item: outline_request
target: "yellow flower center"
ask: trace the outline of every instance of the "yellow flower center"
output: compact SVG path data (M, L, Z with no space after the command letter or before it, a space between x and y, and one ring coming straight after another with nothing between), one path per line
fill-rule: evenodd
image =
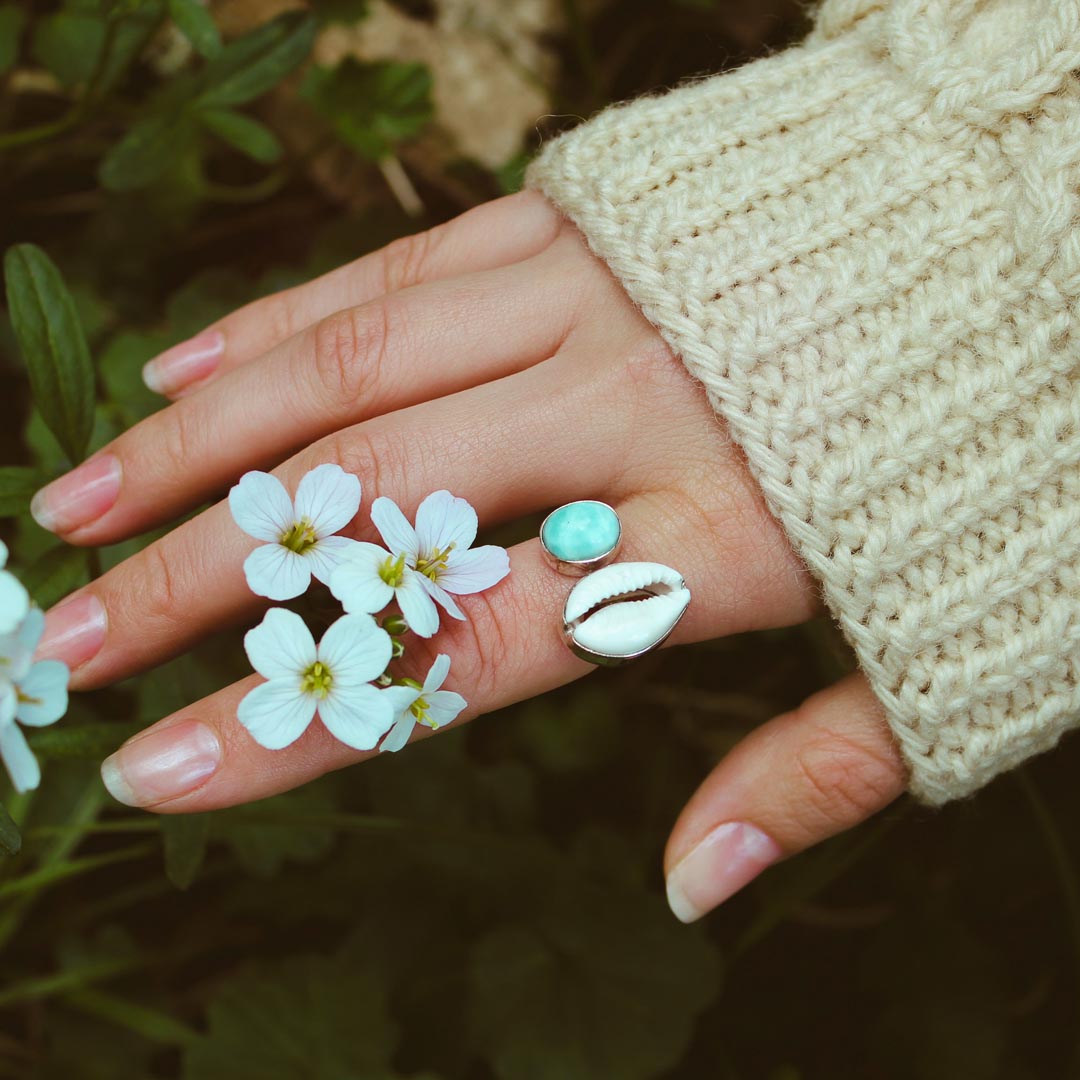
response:
M396 560L391 556L386 559L379 568L379 577L392 588L400 587L404 579L406 564L405 554L400 554Z
M305 693L310 694L322 700L328 697L333 681L332 673L321 661L317 661L304 672L302 688Z
M418 572L423 574L433 581L437 581L439 575L445 570L450 554L456 548L456 543L451 543L444 549L435 548L431 553L418 559L416 568Z
M280 544L290 550L299 554L303 554L317 544L317 537L312 523L305 518L295 522L280 538Z
M42 699L34 697L24 694L22 690L16 687L16 697L19 704L31 704L38 705L42 704Z

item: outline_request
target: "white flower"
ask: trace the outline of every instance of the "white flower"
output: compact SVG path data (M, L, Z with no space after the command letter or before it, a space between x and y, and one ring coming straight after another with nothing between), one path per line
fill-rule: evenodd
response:
M40 609L32 608L16 631L0 637L0 755L16 790L21 793L36 788L40 781L40 768L19 726L43 727L56 722L67 712L69 671L66 665L53 659L33 663L32 658L44 628L44 616Z
M0 634L10 634L20 626L30 609L30 599L26 589L10 572L4 569L8 556L8 550L5 544L0 540Z
M475 509L464 499L455 497L449 491L441 490L426 497L417 509L415 529L393 501L384 497L377 498L372 505L371 516L386 546L397 556L405 555L405 565L417 572L427 592L454 618L466 618L450 594L473 594L490 588L506 577L510 569L506 549L492 545L472 548L479 527Z
M282 608L271 608L260 624L245 635L245 649L255 670L269 680L248 693L238 706L238 718L261 746L275 750L289 746L305 732L317 711L324 725L340 741L358 750L371 750L393 722L393 702L370 682L384 673L392 655L391 637L368 615L345 615L332 624L317 647L301 616Z
M403 617L412 631L422 637L431 637L438 628L439 618L437 609L423 582L421 575L408 566L404 554L396 555L374 544L359 541L333 573L329 585L332 593L349 613L373 613L381 611L395 599Z
M356 542L348 538L334 535L356 515L361 501L360 480L333 464L324 464L307 473L299 483L294 503L279 480L271 475L255 471L246 473L230 491L229 505L236 524L246 533L267 543L255 549L245 560L244 570L248 585L255 594L279 601L294 598L306 592L312 576L327 584L332 572Z
M396 721L380 747L381 751L397 752L406 745L417 723L436 730L452 722L466 706L467 702L460 694L440 689L449 672L451 659L443 653L436 657L422 685L413 684L389 687L382 692L393 701Z

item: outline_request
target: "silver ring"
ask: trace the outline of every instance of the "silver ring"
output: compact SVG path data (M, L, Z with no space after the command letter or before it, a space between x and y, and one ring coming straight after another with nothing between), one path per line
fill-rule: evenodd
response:
M565 639L571 651L581 659L601 666L617 666L641 657L657 649L667 638L686 612L691 596L681 573L659 563L631 562L609 565L589 574L572 589L564 605L563 628Z
M622 537L622 526L617 512L608 504L595 500L580 500L563 505L544 518L540 531L540 539L545 560L558 572L568 576L581 577L610 563L618 553Z

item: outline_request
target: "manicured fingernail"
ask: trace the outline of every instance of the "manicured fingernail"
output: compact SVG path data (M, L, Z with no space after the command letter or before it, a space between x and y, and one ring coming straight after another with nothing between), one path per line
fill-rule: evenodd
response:
M105 610L98 598L90 593L75 596L58 604L46 614L45 628L36 653L39 658L62 660L72 671L90 660L99 652L105 640L107 619Z
M87 461L37 492L31 501L31 514L40 526L54 533L65 534L96 521L113 506L119 494L121 481L121 466L119 460L111 454L101 454Z
M152 806L186 794L196 789L214 774L221 762L222 754L220 742L212 730L197 720L186 720L152 729L134 737L103 762L101 769L102 779L108 791L117 801L132 807Z
M211 329L173 347L148 362L143 369L143 380L148 388L159 394L175 394L212 374L218 366L224 352L225 340L222 332Z
M736 893L782 856L782 851L774 840L752 825L730 822L715 828L675 866L667 876L667 898L672 911L681 922L692 923Z

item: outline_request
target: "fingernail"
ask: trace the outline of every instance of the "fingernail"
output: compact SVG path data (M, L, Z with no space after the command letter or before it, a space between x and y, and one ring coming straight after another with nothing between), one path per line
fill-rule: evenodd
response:
M207 330L173 347L151 360L144 366L142 374L144 382L149 389L160 394L175 394L190 385L209 376L218 366L224 351L225 341L223 334L216 330Z
M93 594L82 594L61 602L46 614L44 631L36 653L39 658L62 660L72 671L92 659L100 650L105 640L107 619L105 610L101 602Z
M54 533L65 534L94 522L113 506L119 494L121 479L121 468L119 460L111 454L102 454L87 461L37 492L31 502L31 514L40 526Z
M671 910L681 922L692 923L736 893L781 857L782 851L774 840L752 825L730 822L715 828L675 866L667 876L667 897Z
M210 728L195 719L165 725L134 737L102 763L101 773L104 784L114 799L128 806L141 807L155 805L191 792L212 776L220 764L222 753L218 738Z

